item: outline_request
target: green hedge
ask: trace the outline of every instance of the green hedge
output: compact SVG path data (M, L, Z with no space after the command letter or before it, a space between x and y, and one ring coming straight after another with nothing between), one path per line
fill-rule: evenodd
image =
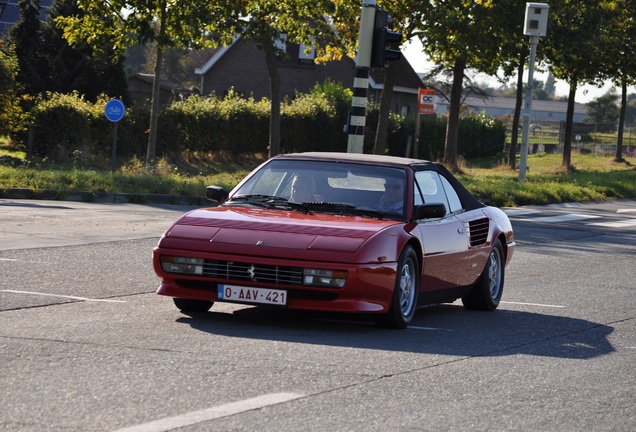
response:
M492 156L499 154L504 150L505 140L505 124L499 120L481 115L473 115L466 117L460 118L458 137L458 154L467 159ZM418 157L422 159L437 160L443 159L446 133L447 118L432 115L420 116L420 136L418 150ZM414 144L412 141L409 155L405 154L409 137L414 137L416 117L415 115L403 116L391 114L391 122L387 147L384 152L389 155L402 156L413 156ZM373 149L379 111L378 104L370 104L367 113L364 148L365 152L371 153Z
M267 151L269 126L269 100L245 99L231 92L226 98L192 96L179 100L163 108L159 116L157 156L170 158L187 151L210 152L223 152L229 154L260 153ZM112 152L114 125L105 118L103 111L107 98L103 97L93 105L77 95L48 94L45 98L39 99L31 113L34 155L64 162L76 158L79 150L84 159L88 156L109 160ZM286 153L304 151L346 151L348 138L343 129L350 103L350 93L329 83L318 87L309 95L299 95L291 102L285 101L281 107L281 151ZM483 116L471 116L460 120L458 153L466 158L495 155L504 149L505 129L502 122ZM126 161L134 157L144 160L147 149L148 129L150 110L148 105L140 104L128 108L124 117L117 125L117 146L118 160ZM443 156L446 125L446 117L420 116L419 158L438 160ZM402 116L391 113L387 154L405 156L408 139L415 132L415 116ZM373 149L378 116L378 105L371 103L368 108L364 149L370 154Z

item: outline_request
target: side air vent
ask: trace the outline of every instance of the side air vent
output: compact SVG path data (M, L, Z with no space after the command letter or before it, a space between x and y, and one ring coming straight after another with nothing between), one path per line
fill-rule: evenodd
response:
M489 218L483 218L469 222L469 233L470 247L478 246L486 243L488 237L489 229Z

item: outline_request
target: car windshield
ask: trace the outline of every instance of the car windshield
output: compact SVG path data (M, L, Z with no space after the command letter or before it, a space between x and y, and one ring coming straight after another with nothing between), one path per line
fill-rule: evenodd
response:
M252 174L228 199L228 205L250 205L276 207L287 205L296 210L342 214L358 214L371 217L384 216L403 216L406 193L405 188L405 170L397 168L329 161L284 160L274 159Z

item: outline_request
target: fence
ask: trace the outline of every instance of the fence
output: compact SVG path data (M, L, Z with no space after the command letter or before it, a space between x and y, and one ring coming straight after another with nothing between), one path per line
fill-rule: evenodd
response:
M615 155L618 138L618 124L590 123L573 123L571 146L573 151L577 151L583 154ZM531 124L529 134L529 149L531 153L558 153L562 152L565 135L565 122L539 122ZM625 125L623 133L622 152L623 157L636 157L636 124ZM511 130L509 128L506 133L506 145L510 145ZM518 152L521 144L521 130L519 130L518 141Z

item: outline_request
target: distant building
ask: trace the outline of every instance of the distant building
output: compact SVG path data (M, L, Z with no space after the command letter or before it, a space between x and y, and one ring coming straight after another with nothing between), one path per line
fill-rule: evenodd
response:
M135 73L128 76L128 92L134 103L142 103L146 101L150 101L152 97L152 90L154 78L152 74ZM160 93L159 100L161 105L166 105L170 103L178 96L186 96L192 93L192 92L168 81L162 80L160 84Z
M7 36L10 30L20 18L20 11L18 5L21 0L0 0L0 38L3 38ZM40 20L44 21L47 13L54 0L40 0Z
M478 114L483 112L490 117L496 118L514 115L515 105L516 101L514 98L498 97L467 97L463 102L469 112ZM567 101L533 100L532 104L531 121L535 122L544 121L552 121L557 122L566 120L567 108ZM573 121L577 123L584 122L588 116L585 104L575 103ZM449 104L445 99L439 98L435 113L444 115L448 112Z

